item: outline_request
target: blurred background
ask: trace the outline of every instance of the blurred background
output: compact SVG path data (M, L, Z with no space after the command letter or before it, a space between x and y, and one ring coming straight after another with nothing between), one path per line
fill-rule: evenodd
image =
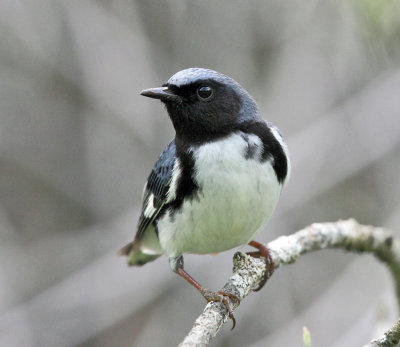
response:
M281 128L291 151L293 176L268 227L257 239L265 243L283 234L288 234L311 223L355 217L362 223L390 227L400 237L400 0L217 1L49 0L4 0L0 2L0 346L177 346L206 304L199 294L171 271L165 257L142 268L128 268L124 259L117 257L117 249L133 238L138 215L141 191L151 167L174 132L162 104L139 96L141 89L160 85L178 70L196 66L212 68L235 78L255 97L264 116ZM340 251L324 251L302 257L296 264L280 268L262 291L247 298L235 313L238 325L232 333L228 324L211 346L302 346L302 325L308 326L315 346L359 346L377 336L398 316L390 277L386 269L371 257L347 254ZM186 269L206 287L217 290L231 274L233 250L217 256L186 256Z

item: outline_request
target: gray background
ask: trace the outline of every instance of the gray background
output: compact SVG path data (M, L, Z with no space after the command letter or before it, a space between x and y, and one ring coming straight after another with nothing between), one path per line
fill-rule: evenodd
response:
M194 66L208 67L234 77L255 97L265 118L278 125L288 142L292 159L292 178L269 225L257 240L266 242L316 221L328 221L356 217L360 222L400 229L400 2L348 0L228 1L143 1L113 0L106 1L4 0L0 2L0 346L174 346L182 339L206 303L199 294L171 272L165 257L142 268L129 268L115 252L134 236L142 186L155 160L174 132L162 104L139 96L140 89L162 85L175 71ZM296 264L280 269L262 291L247 298L236 312L237 328L231 333L227 325L212 346L301 346L302 325L309 327L315 346L357 346L368 341L395 318L396 312L390 278L385 268L369 256L350 255L339 251L326 251L302 257ZM219 289L231 272L233 250L217 256L186 256L186 269L209 289Z

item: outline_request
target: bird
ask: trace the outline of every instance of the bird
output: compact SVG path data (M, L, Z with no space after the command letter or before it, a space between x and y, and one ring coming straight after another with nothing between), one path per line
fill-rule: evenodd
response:
M149 175L143 191L141 212L138 221L134 240L120 250L120 254L127 256L129 265L141 266L164 255L168 258L170 268L197 289L207 301L219 301L224 303L235 327L236 322L228 299L241 302L235 295L222 291L214 292L204 287L188 274L184 268L183 254L209 254L222 252L247 244L254 247L259 251L247 253L253 256L266 258L270 266L269 271L273 272L273 262L267 247L253 239L266 225L290 176L290 162L288 149L278 128L263 118L253 97L235 80L214 70L203 68L188 68L175 73L163 86L143 90L140 95L159 100L164 104L175 131L175 136L165 148ZM256 290L262 289L264 280Z

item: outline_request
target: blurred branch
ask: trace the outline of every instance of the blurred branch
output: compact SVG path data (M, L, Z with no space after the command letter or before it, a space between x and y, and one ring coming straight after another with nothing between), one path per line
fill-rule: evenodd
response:
M267 245L270 251L276 269L283 265L290 264L296 261L300 255L308 253L312 251L329 248L337 248L358 253L371 253L388 266L391 271L395 281L397 297L400 298L400 241L393 238L390 232L382 228L361 225L353 219L328 223L316 223L289 236L282 236ZM249 294L253 289L257 288L266 271L266 263L261 259L256 259L237 251L233 258L234 265L233 274L221 290L234 294L241 300ZM228 318L228 314L225 306L218 302L212 302L207 305L203 313L197 318L192 329L179 347L207 346L211 340L219 331ZM399 340L398 328L400 324L396 323L395 327L385 334L385 344L371 345L372 346L394 346ZM236 309L237 305L232 299L231 303L232 309Z
M393 327L386 332L383 336L378 339L372 341L367 345L364 347L385 347L398 346L398 344L400 340L400 317L393 326Z

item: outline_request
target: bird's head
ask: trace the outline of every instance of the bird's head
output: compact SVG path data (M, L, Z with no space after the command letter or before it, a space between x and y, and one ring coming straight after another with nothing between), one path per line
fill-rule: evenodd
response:
M199 68L189 68L176 73L161 87L142 90L141 95L161 100L165 104L175 129L177 137L190 142L203 142L222 137L232 132L241 122L253 121L259 118L258 108L255 102L245 89L230 77L209 69Z

